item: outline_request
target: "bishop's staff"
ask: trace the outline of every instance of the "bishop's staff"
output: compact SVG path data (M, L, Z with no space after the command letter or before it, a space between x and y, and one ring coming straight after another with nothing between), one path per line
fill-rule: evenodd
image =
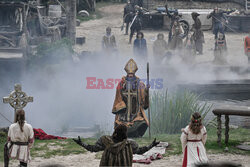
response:
M149 138L151 138L151 127L150 129L151 125L151 123L150 119L151 121L150 116L150 103L149 99L148 100L148 104L149 102L148 107L148 113L149 127ZM147 84L148 94L148 98L149 98L149 86L150 88L149 83L149 62L147 62Z

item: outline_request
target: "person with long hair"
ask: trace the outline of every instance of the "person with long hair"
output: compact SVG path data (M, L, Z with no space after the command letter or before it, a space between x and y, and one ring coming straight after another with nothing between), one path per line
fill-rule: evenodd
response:
M165 39L164 40L164 35L163 33L159 33L157 36L157 39L154 41L153 46L153 52L154 58L156 61L157 62L161 62L163 59L167 51L167 43Z
M144 39L144 34L142 32L138 32L136 36L136 39L134 41L133 50L134 54L136 57L140 57L144 59L147 59L147 43L145 37Z
M30 149L33 145L34 141L34 134L32 126L25 121L25 114L24 110L20 109L16 111L15 123L11 124L9 128L8 135L7 144L7 148L5 154L7 153L8 158L14 159L18 159L20 162L20 167L26 167L31 158L30 155ZM9 162L5 162L5 167L7 167Z
M178 50L182 49L183 45L183 41L182 38L184 34L184 30L179 21L180 20L175 20L172 27L171 32L172 30L171 35L172 33L171 38L171 42L169 43L170 49L175 50L177 49Z
M207 163L208 159L206 154L205 145L207 138L207 134L205 126L202 123L202 119L200 113L196 112L192 114L190 124L186 126L186 128L182 130L181 140L183 153L184 154L183 163L182 167L190 167L200 163Z
M135 141L131 139L127 139L127 126L123 124L119 124L121 125L116 126L112 136L103 136L99 138L95 145L90 145L83 142L82 141L80 137L78 135L78 139L73 139L75 142L87 150L93 152L104 151L100 162L100 166L132 166L133 158L133 154L142 154L146 152L153 147L159 144L161 142L157 142L156 139L148 146L140 147L138 145Z

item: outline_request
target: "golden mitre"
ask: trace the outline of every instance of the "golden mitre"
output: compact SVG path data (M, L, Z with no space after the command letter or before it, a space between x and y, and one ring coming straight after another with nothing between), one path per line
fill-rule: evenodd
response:
M124 70L128 73L134 73L132 74L136 73L136 72L138 69L136 62L131 58L126 64Z

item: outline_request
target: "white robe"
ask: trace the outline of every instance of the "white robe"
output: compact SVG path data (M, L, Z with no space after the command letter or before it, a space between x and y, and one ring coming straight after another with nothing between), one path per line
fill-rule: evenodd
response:
M181 136L182 148L184 157L183 162L183 167L193 167L198 163L204 163L208 162L208 159L206 155L205 145L207 137L206 127L205 129L204 125L199 134L193 134L188 125L183 131ZM186 160L186 164L185 162Z
M23 128L23 132L22 132L18 123L14 123L10 125L8 133L8 137L9 155L10 158L17 159L20 161L27 163L31 159L30 156L30 149L33 145L34 141L34 134L33 129L31 125L25 122ZM13 144L10 148L11 142L27 142L30 144L28 145L19 145Z

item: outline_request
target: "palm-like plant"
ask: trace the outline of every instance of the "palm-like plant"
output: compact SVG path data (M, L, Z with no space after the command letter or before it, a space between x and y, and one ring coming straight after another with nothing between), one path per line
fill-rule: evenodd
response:
M176 92L171 94L171 95L166 91L156 91L151 93L150 101L151 119L151 125L152 133L157 134L168 133L166 134L180 133L181 128L183 128L189 123L191 115L195 112L199 112L202 116L203 119L211 109L211 105L209 105L206 103L200 103L198 99L199 99L199 96L193 93L187 91L181 92Z

